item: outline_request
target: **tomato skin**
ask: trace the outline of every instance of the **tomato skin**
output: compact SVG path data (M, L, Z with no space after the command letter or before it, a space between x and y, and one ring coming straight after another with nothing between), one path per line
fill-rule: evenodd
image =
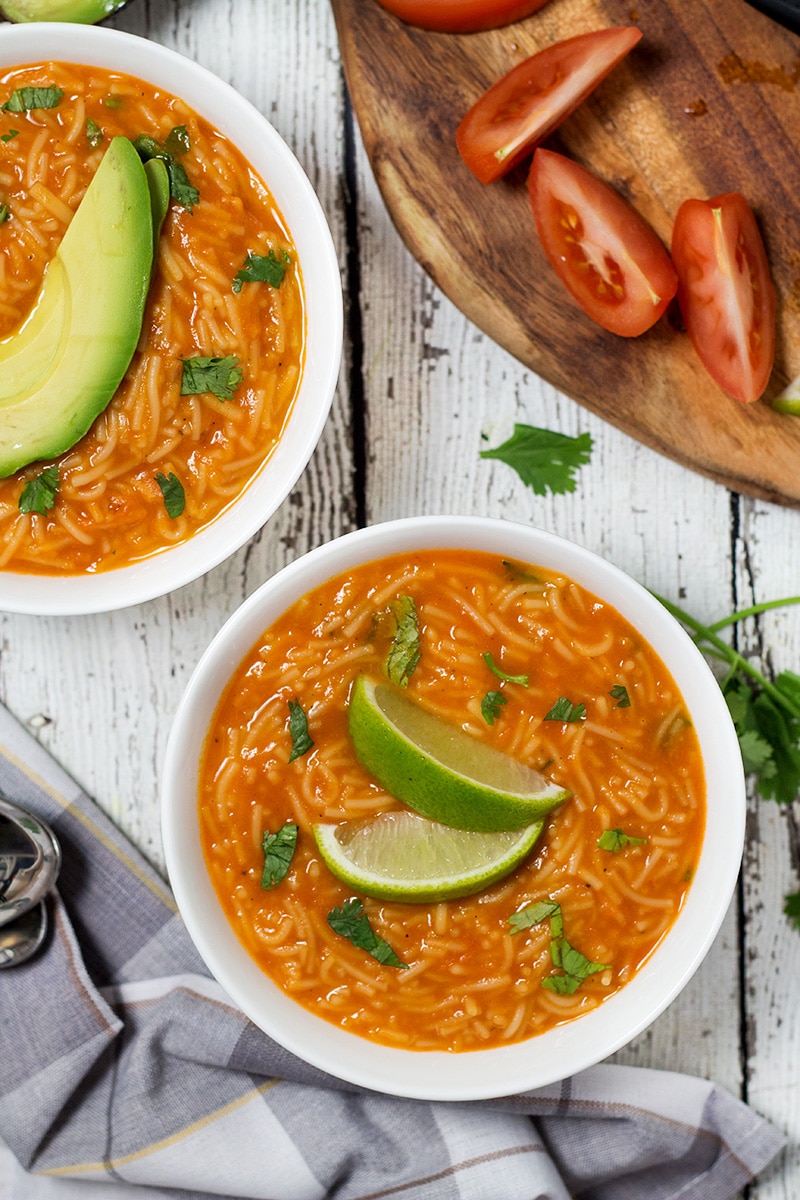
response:
M424 29L443 32L470 33L503 26L520 20L544 7L548 0L377 0L381 5L404 22Z
M765 249L754 215L746 199L740 193L727 193L707 200L689 199L680 206L673 228L672 255L679 279L678 300L691 343L709 374L726 393L745 404L757 400L766 389L774 362L776 297Z
M586 313L604 329L624 337L638 336L653 326L677 291L677 276L668 253L649 224L616 191L579 164L555 152L539 148L535 151L528 183L534 221L546 256L569 292Z
M568 116L618 64L641 39L641 30L623 26L590 32L555 43L519 64L488 89L468 111L457 129L456 143L464 162L482 183L487 184L507 173Z

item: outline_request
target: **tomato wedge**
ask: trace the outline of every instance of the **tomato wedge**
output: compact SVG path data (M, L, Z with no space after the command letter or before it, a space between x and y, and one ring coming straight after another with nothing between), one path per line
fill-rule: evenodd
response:
M706 200L688 199L678 210L673 228L672 255L679 279L678 300L691 343L709 374L726 393L746 404L758 399L767 386L774 361L776 296L764 247L754 215L746 199L740 193L729 193Z
M522 19L544 7L548 0L377 0L383 7L408 24L435 31L466 33L485 30L509 24Z
M588 315L604 329L625 337L637 336L651 327L660 317L677 290L677 277L668 253L651 227L617 192L585 168L560 154L540 148L535 151L528 183L535 224L546 255L569 292Z
M519 64L489 88L465 115L456 132L456 143L464 162L482 183L488 184L509 171L569 115L629 52L642 37L641 30L623 26L586 33L555 43Z

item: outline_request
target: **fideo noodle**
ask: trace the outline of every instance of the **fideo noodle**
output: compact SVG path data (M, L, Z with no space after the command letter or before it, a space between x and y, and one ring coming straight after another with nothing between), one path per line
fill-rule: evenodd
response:
M187 539L234 501L273 452L291 412L302 370L306 332L301 272L285 223L265 185L232 143L175 96L127 75L98 68L50 62L11 69L0 77L0 103L22 87L60 88L64 95L55 107L0 114L0 202L10 211L0 227L0 339L12 334L33 305L44 273L112 137L150 137L163 144L174 128L184 126L190 148L176 158L200 196L190 212L173 199L164 224L138 350L112 402L80 442L56 460L60 481L55 507L45 515L19 511L21 489L50 463L35 463L0 483L0 568L48 574L73 574L115 568ZM230 400L209 393L181 395L182 358L237 358L243 378ZM281 286L248 282L236 293L232 282L249 254L268 257L270 251L288 265ZM156 475L178 478L187 498L182 516L169 517Z
M311 591L272 625L240 664L222 697L206 739L199 789L200 834L214 887L234 930L251 955L289 996L335 1024L384 1044L420 1050L464 1051L523 1040L590 1011L624 985L653 951L678 915L700 853L705 821L705 782L699 744L675 684L659 658L618 612L565 577L505 562L485 553L444 550L399 555L354 568ZM348 692L357 673L381 675L386 655L385 615L400 595L413 597L421 630L420 658L406 690L420 705L534 767L574 793L553 815L528 860L515 873L475 897L431 905L362 900L374 932L389 943L409 969L384 966L331 929L326 916L354 895L328 871L317 852L310 824L363 818L398 807L356 761L347 730ZM572 995L555 994L541 982L554 974L548 922L514 934L507 918L540 899L558 902L568 943L604 970L587 977ZM261 889L263 833L280 829L288 820L299 825L298 845L287 877L273 889ZM288 703L297 699L305 710L313 748L289 763ZM576 721L545 719L561 697L586 709ZM597 846L603 833L615 830L647 842L627 844L615 853ZM481 713L481 700L496 689L506 701L491 726ZM506 674L528 675L527 685L500 681L483 657L488 651Z

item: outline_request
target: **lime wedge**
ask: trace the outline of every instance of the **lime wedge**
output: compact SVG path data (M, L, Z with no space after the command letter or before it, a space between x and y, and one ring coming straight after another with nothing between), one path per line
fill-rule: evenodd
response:
M356 891L378 899L425 903L458 898L483 890L515 869L529 853L540 834L544 822L538 822L521 830L485 833L455 829L427 819L407 810L386 812L376 817L337 824L319 824L312 827L319 851L332 873Z
M352 688L348 716L349 730L358 759L391 795L424 816L456 829L490 832L519 829L538 821L572 794L548 780L533 769L420 707L398 688L359 675Z

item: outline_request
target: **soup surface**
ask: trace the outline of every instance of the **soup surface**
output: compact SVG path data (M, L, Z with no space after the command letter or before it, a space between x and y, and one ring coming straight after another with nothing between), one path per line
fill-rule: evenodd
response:
M0 482L0 567L17 571L69 575L118 567L184 540L213 519L238 496L274 450L292 408L302 371L305 323L301 273L287 228L268 190L233 144L179 99L137 79L97 68L48 61L0 73L0 105L24 89L59 89L63 94L54 106L0 112L0 205L7 218L0 223L0 340L13 334L33 306L45 271L112 137L149 138L172 152L174 168L189 184L175 186L162 232L138 350L114 398L83 439L53 463L35 463ZM235 359L241 378L230 398L199 389L182 395L183 359ZM45 513L19 511L22 487L52 464L58 467L59 484L54 507ZM250 256L279 263L285 272L280 283L235 280ZM186 498L180 514L164 495L157 476L177 479Z
M624 985L658 945L680 910L700 852L705 822L705 781L698 741L675 683L657 656L618 612L566 578L481 553L441 550L385 558L332 579L294 604L262 637L237 669L219 704L206 741L199 788L201 835L213 884L233 927L248 951L286 993L330 1021L378 1042L415 1049L461 1051L523 1040L590 1011ZM356 761L347 728L348 693L357 674L383 675L400 596L413 599L419 627L419 660L407 683L407 694L422 706L544 773L574 794L550 816L529 858L511 875L476 896L434 904L389 903L362 898L371 926L408 968L384 966L331 928L326 917L355 894L332 875L318 854L310 825L362 818L399 807ZM569 995L544 982L565 973L554 965L550 942L557 932L548 920L515 932L508 918L541 901L559 904L565 941L598 968ZM288 821L300 827L290 871L276 887L261 888L264 831L276 832ZM299 701L313 746L290 762L289 702ZM484 657L489 652L493 666L520 681L501 680ZM492 707L482 703L490 693L502 694Z

